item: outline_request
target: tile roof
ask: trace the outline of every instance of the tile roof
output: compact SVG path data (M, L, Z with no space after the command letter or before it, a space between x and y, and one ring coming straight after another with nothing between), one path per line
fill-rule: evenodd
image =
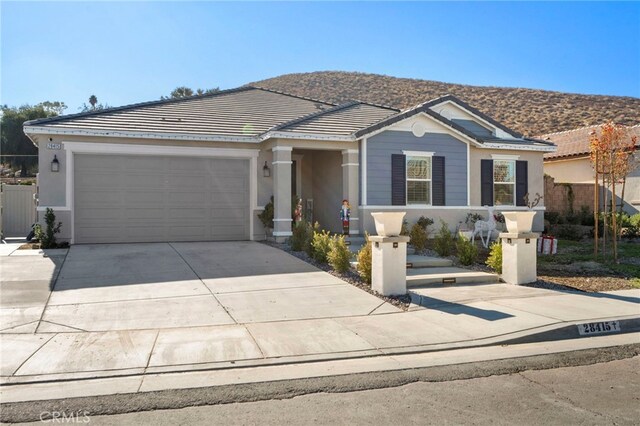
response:
M180 99L163 100L83 113L26 122L27 126L44 126L61 129L68 128L94 130L143 131L148 133L193 134L232 136L256 136L281 123L333 107L330 103L290 95L270 90L251 87L244 87L212 94Z
M549 160L570 157L576 157L589 155L590 149L590 136L591 132L599 128L601 125L593 125L566 131L548 134L539 136L538 138L550 141L557 145L557 151L552 153L548 153L544 155L544 160ZM640 147L640 124L630 128L630 132L638 137L637 146Z
M367 127L388 117L399 112L396 108L382 107L357 101L352 101L341 105L314 113L308 116L297 119L279 126L275 130L302 133L323 134L330 135L351 135L362 128Z

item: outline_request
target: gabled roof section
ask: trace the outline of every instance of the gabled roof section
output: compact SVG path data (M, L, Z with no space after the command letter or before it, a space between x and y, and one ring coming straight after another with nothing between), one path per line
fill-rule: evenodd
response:
M306 116L291 121L275 127L271 131L282 131L300 133L324 135L336 135L347 136L351 135L358 130L371 125L399 112L397 109L370 104L359 101L350 101L335 107L316 112Z
M557 144L557 151L552 153L548 153L544 155L544 160L552 160L577 157L585 157L589 155L590 151L590 136L593 131L598 129L602 125L592 125L571 130L542 135L537 137ZM638 137L636 145L640 150L640 124L629 128L630 136L634 135Z
M68 115L26 122L24 127L39 126L61 130L67 129L101 131L136 132L163 134L208 135L250 137L260 135L278 124L331 108L333 104L260 88L247 86L223 91L217 93L186 98L154 101L84 113Z
M452 95L446 95L421 104L412 108L402 111L379 122L355 133L356 138L360 138L383 129L418 114L425 114L439 122L445 126L473 140L475 144L492 146L503 145L512 145L519 148L530 146L542 146L552 148L554 144L547 141L531 138L527 138L503 126L481 113L483 115L476 114L479 111L458 99ZM496 123L496 126L513 135L520 135L518 138L510 139L504 139L493 136L489 137L483 137L448 119L432 110L432 107L448 101L456 103L473 113L492 123Z
M505 126L501 123L495 120L481 111L463 101L456 97L450 94L448 94L430 102L431 106L429 107L434 107L440 104L447 102L451 102L457 105L472 114L476 116L490 124L500 129L518 139L524 138L524 135L509 128Z

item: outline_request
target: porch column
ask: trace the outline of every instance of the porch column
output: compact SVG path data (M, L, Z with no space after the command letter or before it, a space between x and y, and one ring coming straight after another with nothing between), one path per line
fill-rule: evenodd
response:
M292 235L291 228L292 223L291 196L291 172L292 158L291 160L292 147L282 146L277 146L272 148L273 156L273 160L272 164L273 170L274 215L274 230L273 235L278 242L283 242Z
M352 235L356 235L360 234L360 222L358 206L359 204L359 154L357 149L348 149L342 151L343 198L349 201L351 208L351 220L349 233Z

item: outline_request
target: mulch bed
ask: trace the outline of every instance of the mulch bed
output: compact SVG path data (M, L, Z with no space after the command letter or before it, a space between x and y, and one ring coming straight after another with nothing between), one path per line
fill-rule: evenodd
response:
M411 299L409 295L399 296L384 296L372 290L371 285L367 283L354 271L350 270L343 274L338 273L327 264L323 264L316 261L309 256L304 252L297 252L292 250L288 244L284 243L278 243L271 241L261 241L265 244L284 251L328 273L345 281L354 286L375 296L384 301L389 303L398 308L407 311L411 303Z
M618 276L584 276L538 275L538 281L527 285L533 287L560 290L576 290L586 292L596 292L620 290L624 290L638 288L634 283L632 279Z

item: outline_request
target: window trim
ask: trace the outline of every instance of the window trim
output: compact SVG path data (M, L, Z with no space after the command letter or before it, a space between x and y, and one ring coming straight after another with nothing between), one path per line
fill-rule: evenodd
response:
M516 185L517 181L516 172L516 159L510 158L501 158L493 160L493 176L492 174L493 182L493 206L503 206L512 207L516 206ZM496 164L501 162L513 164L513 182L496 182L495 177L495 172ZM513 199L512 204L496 204L496 196L497 192L496 189L496 185L511 185L513 189Z
M433 200L432 191L433 193L433 172L432 168L433 164L432 159L434 152L408 151L403 151L405 158L405 204L413 206L432 206ZM429 182L429 191L428 193L429 203L410 203L408 193L409 188L408 181L417 182ZM430 173L429 177L425 179L421 178L409 178L408 175L409 165L408 165L410 158L419 158L428 159L430 165L429 169Z

